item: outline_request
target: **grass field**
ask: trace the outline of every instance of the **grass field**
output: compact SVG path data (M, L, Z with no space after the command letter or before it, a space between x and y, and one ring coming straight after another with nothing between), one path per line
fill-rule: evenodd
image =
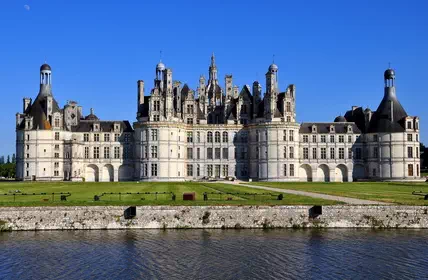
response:
M405 205L428 205L428 200L424 200L423 196L412 195L413 191L419 192L420 191L428 193L428 183L399 183L377 182L345 183L318 183L314 182L306 183L274 183L259 182L255 183L249 183L255 185L266 186L285 189L306 191L310 192L334 195L348 197L386 202Z
M327 205L340 203L334 201L312 198L304 196L284 194L284 200L277 200L278 193L269 192L237 185L229 185L218 183L167 183L161 182L139 183L135 182L105 183L83 183L61 182L48 183L36 182L0 182L0 206L51 206L55 205L72 206L122 205L235 205ZM183 201L183 192L196 192L196 201ZM53 202L51 192L58 193L70 192L71 196L67 197L67 201L60 201L60 195L55 195ZM146 192L164 192L173 193L177 196L175 202L171 198L171 194L158 194L157 196L153 194L141 194ZM121 193L120 198L118 194L102 196L100 201L94 201L94 196L109 192ZM11 194L16 193L16 190L26 194L39 193L46 193L46 195L21 195L17 193L14 198ZM222 194L208 194L208 201L203 201L203 192L211 193L213 192ZM264 195L245 195L245 193L270 193L274 196ZM228 195L225 193L236 193L233 195ZM139 192L140 194L127 194Z

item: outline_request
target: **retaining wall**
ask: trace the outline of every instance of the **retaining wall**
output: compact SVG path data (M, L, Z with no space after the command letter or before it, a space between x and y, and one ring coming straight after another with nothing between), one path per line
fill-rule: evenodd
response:
M428 228L428 206L356 206L345 205L341 206L324 206L318 209L307 206L173 206L146 206L136 207L136 217L125 219L125 210L129 207L113 206L71 207L0 207L0 230L45 230L98 229L140 229L163 228L298 228L314 227L335 228ZM322 214L317 213L320 209Z

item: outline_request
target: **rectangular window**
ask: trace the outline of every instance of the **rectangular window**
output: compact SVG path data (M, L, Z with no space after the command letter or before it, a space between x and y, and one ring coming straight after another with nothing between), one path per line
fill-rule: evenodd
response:
M193 132L187 132L187 141L188 143L192 143L193 141Z
M187 159L193 159L193 148L187 148Z
M228 159L228 148L223 148L223 159Z
M413 168L413 164L408 164L408 176L414 176Z
M56 117L55 122L55 127L60 127L60 119L57 119Z
M95 142L99 142L100 141L99 138L99 134L94 134L94 140Z
M303 141L304 143L308 143L309 142L309 138L308 135L303 135Z
M348 143L352 143L352 135L348 135Z
M200 166L198 163L197 168L197 177L200 177Z
M362 158L362 153L361 148L356 148L356 157L355 158L359 160L360 159Z
M378 147L374 147L373 152L373 156L374 158L378 158L379 154L378 151Z
M110 157L110 148L108 147L104 147L104 157L105 159L109 159Z
M114 136L114 140L115 142L119 142L120 134L115 134Z
M213 165L208 165L207 168L207 176L212 177L213 175Z
M287 139L287 132L285 129L283 132L283 141L286 141ZM258 137L258 135L259 135L257 130L256 132ZM257 141L259 141L259 139L257 136Z
M197 132L197 143L200 143L200 132Z
M59 168L59 162L55 162L54 164L54 168Z
M158 131L157 129L153 129L151 130L152 134L152 141L157 141L158 139Z
M330 143L334 143L335 142L335 138L334 135L330 135Z
M59 150L59 145L55 145L54 148L55 150Z
M228 165L223 165L222 169L222 173L223 177L228 177Z
M187 176L189 177L193 177L193 165L189 164L187 164Z
M344 143L344 135L339 135L339 143Z
M151 176L158 176L158 168L157 164L151 164Z
M420 172L419 165L416 165L417 178L418 177L420 176Z
M153 111L159 111L160 109L160 101L156 100L155 102L154 100L153 107Z
M283 167L283 176L286 177L287 175L287 164L284 164Z
M59 132L55 132L55 140L60 140L60 136Z
M321 159L326 159L326 148L321 148Z
M93 150L93 154L94 154L93 158L95 159L99 159L99 147L94 147Z
M313 159L317 159L317 148L313 148L312 151L312 157Z
M352 159L352 148L348 148L348 159Z
M290 164L290 176L293 177L294 177L294 164Z
M309 152L308 148L303 148L303 159L308 159L309 157Z
M148 158L148 146L143 146L143 148L144 158Z
M104 140L105 142L109 142L110 140L110 134L104 134Z
M312 142L315 143L317 142L317 136L316 135L312 135Z
M213 159L213 149L211 148L207 148L207 159Z
M417 133L416 136L416 142L419 142L419 137Z
M330 148L330 159L335 159L335 148Z
M289 141L294 141L294 132L295 131L291 130L289 132Z
M199 161L200 157L200 149L198 146L197 151L197 158Z
M124 135L124 142L126 143L130 142L130 139L131 135L127 133Z
M155 122L159 122L160 120L160 119L159 115L154 115L153 118L154 123Z
M191 125L192 123L193 125L193 118L187 118L187 124Z
M143 164L143 176L146 177L147 177L148 171L148 164Z
M59 171L57 170L54 171L54 176L59 176Z
M412 123L413 122L409 121L407 123L407 129L412 129Z
M120 147L114 147L114 157L115 159L119 159L120 157Z
M409 147L407 148L408 152L408 158L413 158L413 147Z
M342 148L339 148L339 159L344 159L345 158L345 154L344 150L346 149Z
M54 156L54 158L59 158L59 153L55 153ZM27 158L29 158L29 154L27 154Z
M215 148L215 159L220 159L220 148Z
M289 147L289 158L292 159L294 158L294 147Z
M416 147L416 158L419 158L420 156L419 151L419 147Z
M321 135L321 143L326 143L326 135Z
M373 135L373 142L378 142L378 135Z
M89 142L89 135L90 134L86 133L84 135L84 142Z
M284 158L287 158L287 148L288 147L284 146Z
M193 105L187 105L187 114L193 114L194 113L193 109Z
M407 134L407 141L411 142L412 140L413 142L413 135L411 134Z
M151 157L153 158L157 158L158 154L158 150L157 146L151 146Z

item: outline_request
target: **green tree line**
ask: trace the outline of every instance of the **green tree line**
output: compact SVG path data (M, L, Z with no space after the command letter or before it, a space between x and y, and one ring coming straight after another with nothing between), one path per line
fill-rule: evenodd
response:
M16 157L14 153L12 156L12 158L9 154L5 159L5 156L0 156L0 177L11 178L15 178L16 170Z

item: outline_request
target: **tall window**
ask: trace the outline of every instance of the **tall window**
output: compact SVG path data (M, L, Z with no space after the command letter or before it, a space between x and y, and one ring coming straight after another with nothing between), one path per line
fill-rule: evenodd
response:
M187 148L187 159L193 159L193 148Z
M84 149L84 153L85 159L88 159L89 157L89 147L85 147Z
M89 135L90 134L86 133L84 135L84 142L89 142Z
M306 148L303 148L303 159L308 159L309 157L309 152L308 148L304 147Z
M295 131L291 130L289 132L289 141L294 141L294 132Z
M151 164L151 176L158 176L158 168L157 164Z
M326 159L326 148L321 148L321 159Z
M284 164L283 167L283 176L287 176L287 164Z
M198 146L197 151L197 159L200 159L200 149Z
M412 129L412 123L413 122L409 121L407 123L407 129Z
M215 148L215 159L220 159L220 148Z
M315 143L317 142L317 136L316 135L312 135L312 142Z
M413 158L413 147L409 147L407 148L408 152L408 158Z
M289 158L292 159L294 158L294 147L289 147Z
M292 103L288 102L286 104L286 110L287 112L291 112L291 104Z
M373 152L373 156L374 158L378 158L379 154L378 149L378 147L374 147Z
M292 177L296 176L294 174L294 164L290 164L290 176Z
M55 132L55 140L60 140L60 136L59 132Z
M187 141L188 143L192 143L193 141L193 132L187 132Z
M284 153L283 154L284 158L287 158L287 148L288 147L284 146Z
M99 142L100 140L99 134L94 134L94 140L95 142Z
M220 132L216 131L218 132L215 132L215 141L216 143L220 143Z
M308 143L309 141L309 136L307 135L303 135L303 141L304 143Z
M115 159L119 159L120 157L120 147L114 147L114 157Z
M352 141L352 135L348 135L348 143L351 143Z
M321 135L321 143L326 143L326 135Z
M187 175L188 177L192 177L193 175L193 165L191 164L187 164Z
M130 139L131 135L128 133L127 132L124 136L124 142L128 143L129 141L130 143Z
M223 148L223 159L228 159L228 148Z
M222 141L224 142L228 142L228 132L224 131L223 133L223 137Z
M94 159L99 159L99 147L94 147L93 151L94 155Z
M56 117L54 126L56 127L60 127L60 119L57 118Z
M344 143L344 135L339 135L339 143Z
M155 122L159 122L160 120L160 116L158 115L153 115L153 121Z
M407 134L407 141L411 141L409 142L413 141L413 135L411 134Z
M291 121L291 117L290 116L286 116L286 120L289 124Z
M335 159L335 148L330 148L330 159Z
M420 156L419 151L419 147L416 147L416 158L419 158Z
M193 109L193 105L187 105L187 114L193 114L194 113Z
M144 158L148 158L148 146L143 146L143 148Z
M223 177L228 177L228 165L223 165L222 170Z
M148 171L148 164L144 163L146 164L143 164L143 176L146 177L147 177Z
M197 135L197 143L200 143L200 133L198 130Z
M193 125L193 118L187 118L187 124L191 125L192 123Z
M344 159L345 157L345 156L344 153L345 155L344 149L345 148L339 148L339 159Z
M287 139L287 132L285 129L283 132L283 141L286 141ZM257 136L257 141L259 141L258 137ZM257 130L257 134L258 136L258 132Z
M207 148L207 159L213 159L213 149L211 148Z
M106 134L108 133L104 134L104 140L105 142L109 142L110 140L110 134Z
M312 157L313 159L317 159L317 148L313 148L312 151Z
M114 136L114 140L115 142L119 142L120 134L115 134Z
M413 168L413 164L408 164L408 176L414 176Z
M160 111L160 101L154 101L153 106L153 111Z
M152 134L152 141L157 141L158 139L158 131L157 129L153 129L151 130Z
M333 143L335 142L335 138L334 135L330 135L330 142Z
M109 159L110 157L110 148L108 147L104 147L104 157L105 159Z
M197 175L199 178L200 174L200 166L201 165L197 164Z
M352 159L352 148L348 148L348 159Z
M207 176L212 177L213 175L213 165L208 165L207 168Z
M212 143L213 141L213 135L211 131L210 130L207 134L207 141L208 143Z
M151 157L153 158L157 158L158 154L158 150L157 146L151 146Z

